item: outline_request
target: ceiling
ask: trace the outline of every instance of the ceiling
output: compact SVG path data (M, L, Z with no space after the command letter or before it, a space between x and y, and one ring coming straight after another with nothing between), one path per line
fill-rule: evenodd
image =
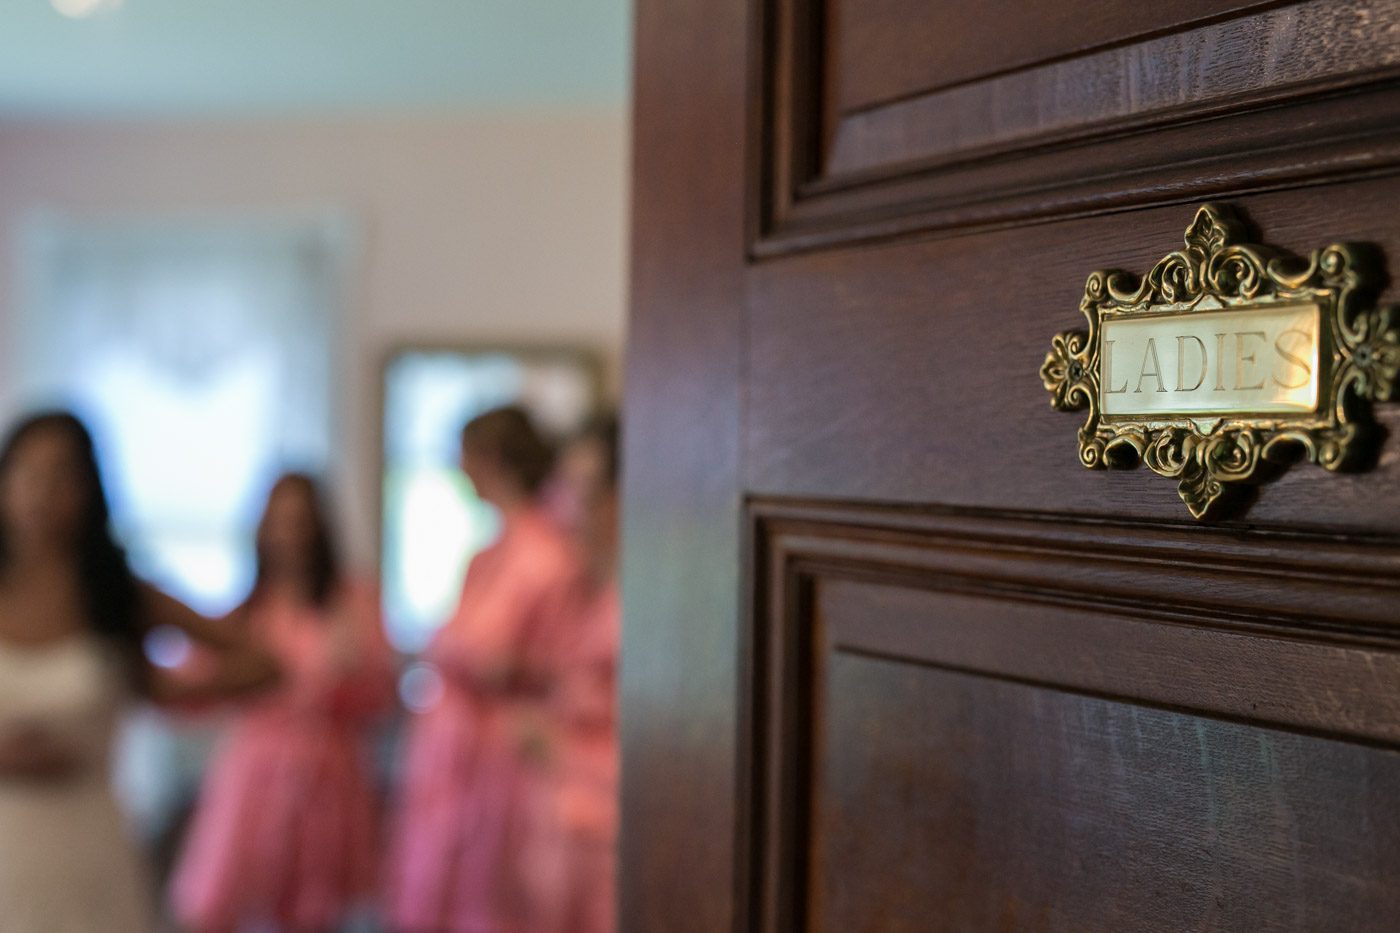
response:
M630 55L630 0L52 0L0 0L0 116L320 113L621 105L627 96ZM60 14L54 6L106 4L76 20Z

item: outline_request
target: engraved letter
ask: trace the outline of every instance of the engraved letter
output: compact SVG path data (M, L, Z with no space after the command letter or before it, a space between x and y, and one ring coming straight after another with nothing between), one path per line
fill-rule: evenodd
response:
M1177 340L1177 378L1176 392L1195 392L1203 383L1207 374L1207 358L1205 346L1199 338L1193 335L1178 335ZM1200 368L1198 377L1195 384L1189 388L1184 385L1185 379L1185 348L1187 340L1195 342L1199 349L1200 355Z
M1104 385L1106 394L1119 394L1126 393L1127 389L1126 376L1122 387L1116 389L1112 387L1112 378L1111 380L1113 349L1115 341L1111 340L1104 340L1104 348L1105 346L1103 365Z
M1134 394L1141 393L1144 379L1149 375L1153 376L1157 383L1157 392L1164 393L1168 391L1161 378L1161 368L1155 344L1155 337L1149 337L1147 343L1142 364L1140 368L1140 375ZM1149 356L1152 363L1152 369L1148 371L1147 366Z
M1224 345L1227 334L1223 333L1216 333L1217 342L1216 365L1216 383L1214 389L1216 391L1226 391L1223 376L1223 365L1225 357L1225 352Z
M1243 381L1246 363L1256 363L1256 357L1254 352L1245 355L1245 341L1247 337L1258 337L1261 341L1267 338L1264 331L1252 331L1250 332L1236 332L1236 390L1252 390L1263 389L1266 380L1261 376L1257 384L1245 385Z
M1312 376L1311 364L1308 360L1285 349L1284 342L1288 335L1299 335L1303 349L1312 343L1312 336L1309 332L1295 328L1291 328L1281 332L1275 342L1276 351L1285 363L1285 367L1296 367L1300 372L1297 382L1284 381L1275 371L1274 380L1279 386L1286 389L1300 388L1308 384ZM1294 341L1296 346L1300 341Z

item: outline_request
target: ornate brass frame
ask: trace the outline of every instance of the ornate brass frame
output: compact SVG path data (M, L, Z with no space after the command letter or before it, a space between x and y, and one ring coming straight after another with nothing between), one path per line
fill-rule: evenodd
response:
M1328 245L1303 260L1244 240L1244 227L1227 205L1205 204L1185 232L1185 248L1168 254L1142 279L1122 271L1094 271L1088 278L1080 306L1089 330L1057 333L1040 372L1055 411L1089 410L1079 434L1079 461L1087 468L1130 467L1142 462L1159 475L1179 479L1179 493L1191 514L1198 519L1217 513L1238 484L1258 483L1274 472L1271 468L1304 458L1334 472L1362 464L1376 434L1370 403L1393 399L1400 365L1400 312L1372 306L1380 277L1368 249L1347 242ZM1111 317L1275 306L1313 302L1321 309L1319 389L1317 410L1302 415L1147 416L1105 419L1100 410L1100 336L1103 322Z

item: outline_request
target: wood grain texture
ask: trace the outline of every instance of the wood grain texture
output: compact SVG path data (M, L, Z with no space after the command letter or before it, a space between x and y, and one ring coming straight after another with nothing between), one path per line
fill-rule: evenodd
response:
M1178 520L1186 515L1174 483L1144 469L1089 471L1076 462L1078 414L1052 412L1038 373L1053 332L1083 325L1078 308L1085 278L1094 269L1119 268L1141 273L1179 244L1192 208L1168 208L852 251L805 255L757 265L751 279L747 486L756 494L950 505ZM1400 405L1380 405L1377 414L1392 436L1371 472L1336 474L1301 464L1266 486L1239 522L1380 531L1391 530L1400 511ZM1400 255L1400 233L1392 206L1400 199L1400 178L1384 179L1262 195L1235 200L1273 245L1302 252L1341 240L1374 243L1386 256Z
M627 932L728 930L735 915L736 738L738 666L734 624L740 613L741 500L738 483L742 276L744 234L746 5L735 0L641 3L636 26L635 150L631 312L624 419L624 627L621 680L623 767L619 924Z
M1083 324L1078 308L1086 275L1104 267L1141 273L1179 244L1200 198L1228 196L1267 243L1296 253L1351 240L1400 256L1400 74L1394 74L1400 0L1273 3L1195 25L1196 45L1166 31L1095 38L1047 9L1040 36L1015 19L979 21L962 62L913 64L981 73L965 89L1016 77L1043 47L1075 51L1033 67L1060 68L1101 54L1142 72L1126 83L1032 81L1001 116L964 101L958 113L908 109L903 130L870 148L871 168L822 177L834 120L822 50L841 40L830 3L644 0L639 5L633 308L627 391L622 925L635 931L1389 929L1400 912L1400 824L1393 812L1400 772L1400 404L1377 409L1389 437L1371 471L1341 475L1297 464L1229 521L1190 521L1173 483L1144 470L1086 471L1076 457L1081 414L1054 413L1037 373L1054 333ZM870 68L896 87L928 79L851 45L840 68ZM1114 1L1095 8L1124 34L1173 11ZM954 7L878 0L908 14L914 45ZM942 155L875 163L907 142L952 147ZM875 81L858 85L872 101L887 92Z
M1006 72L1159 33L1179 32L1189 24L1266 5L1255 0L1183 0L1169 4L1064 2L1052 4L1027 4L1018 0L983 0L974 10L961 3L912 0L825 0L823 35L832 93L838 113L846 114Z
M1203 712L1257 723L1400 745L1400 622L1400 537L1347 542L1332 535L1304 535L1123 522L935 510L912 514L892 508L760 501L751 506L769 557L772 612L787 613L806 598L802 578L820 581L826 640L831 648L886 656ZM976 621L956 624L938 619L941 606L947 616ZM916 626L907 621L921 616L933 620Z
M1299 4L1157 37L894 102L841 118L822 169L833 178L949 161L972 150L981 155L1028 148L1028 143L1103 134L1105 127L1116 124L1146 125L1168 112L1197 115L1297 94L1300 88L1343 85L1400 67L1400 42L1376 42L1378 36L1400 37L1400 5L1357 0L1349 3ZM1063 15L1077 14L1080 22L1099 19L1090 11L1053 5ZM873 55L864 64L885 61Z
M1053 601L1095 611L1126 609L1160 619L1206 625L1325 635L1332 631L1399 639L1400 551L1389 536L1348 541L1331 534L1285 534L1255 529L1208 528L1184 523L1086 520L1049 515L929 510L910 515L889 507L774 504L760 499L759 512L769 522L780 516L784 548L812 561L839 561L857 554L863 564L926 576L946 587L959 580L974 590L1039 602ZM1288 588L1289 600L1274 599L1282 586Z
M1201 25L1182 27L947 87L844 113L834 98L840 79L831 69L882 72L898 68L897 56L848 54L825 63L811 43L821 43L833 27L805 0L773 0L768 12L772 42L763 116L754 144L765 151L764 197L758 207L753 254L764 256L926 232L1083 214L1190 197L1204 198L1400 166L1400 137L1388 88L1400 78L1400 0L1343 0L1257 7ZM1164 5L1104 4L1079 17L1126 23ZM947 13L941 5L905 25L910 35ZM1013 46L1026 32L1014 18L996 24ZM1296 120L1279 121L1275 109L1285 103L1299 108ZM1032 44L1057 41L1050 33Z
M812 182L812 196L788 202L750 250L759 259L797 252L929 235L945 236L1017 224L1037 223L1157 205L1234 197L1257 191L1296 187L1394 173L1400 165L1400 121L1394 84L1384 83L1337 97L1326 96L1290 105L1286 121L1273 110L1249 110L1198 119L1185 118L1142 132L1037 148L1025 158L1014 155L967 158L934 171L905 173L870 185L821 190Z
M1400 787L1400 631L1393 611L1400 540L1360 543L1313 537L972 515L812 503L758 502L753 508L763 562L764 618L754 643L767 727L756 734L753 792L765 817L751 844L763 852L753 930L970 930L1389 929L1400 895L1389 879L1400 863L1400 820L1375 809ZM1353 595L1350 601L1297 605L1290 576ZM1317 625L1380 618L1370 637ZM1271 589L1278 612L1239 613L1241 601L1262 603Z
M814 828L806 929L847 933L972 930L1177 933L1182 930L1391 930L1400 908L1400 857L1391 842L1400 831L1400 818L1388 803L1400 790L1400 754L1384 751L858 655L834 654L825 662L819 711L824 753L813 766L822 775L812 814Z

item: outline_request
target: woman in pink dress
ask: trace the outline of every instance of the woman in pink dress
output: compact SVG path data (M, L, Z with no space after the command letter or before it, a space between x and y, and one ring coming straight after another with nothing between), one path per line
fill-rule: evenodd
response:
M550 467L550 452L523 410L506 407L471 420L463 431L462 464L479 497L499 510L503 528L498 540L470 562L458 611L436 636L423 659L435 669L440 687L430 705L415 716L409 730L386 905L390 929L404 933L533 933L522 872L521 848L529 796L519 739L521 722L542 704L550 625L557 617L556 605L577 572L568 545L537 504L537 493Z
M541 879L551 888L537 897L536 933L611 933L615 928L615 851L618 817L618 749L616 703L620 618L616 571L618 551L618 424L614 418L602 418L579 435L565 450L554 484L565 528L580 557L584 569L560 606L559 622L554 626L555 654L545 737L526 743L529 748L547 742L547 751L538 757L548 809L530 846Z
M170 891L178 919L198 931L235 930L246 924L272 924L285 931L333 930L350 910L371 898L378 878L375 798L368 757L367 732L392 696L392 670L373 591L342 580L318 490L310 477L291 473L273 486L257 535L257 577L251 594L233 618L282 662L285 679L280 689L242 710L210 768Z

